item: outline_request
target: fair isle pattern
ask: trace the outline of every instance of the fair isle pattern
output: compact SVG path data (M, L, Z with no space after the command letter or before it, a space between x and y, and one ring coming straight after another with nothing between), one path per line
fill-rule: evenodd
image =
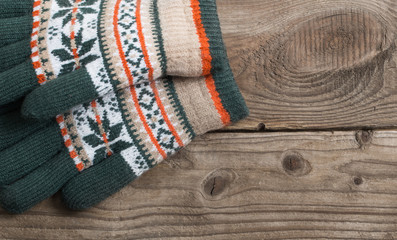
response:
M121 0L105 0L102 7L103 11L101 19L100 28L103 29L101 38L103 47L106 57L109 73L112 76L117 88L119 88L123 85L128 86L133 84L133 75L128 63L127 64L125 53L122 51L123 47L120 38L120 33L118 24L120 11L124 12L120 7L122 4ZM160 147L146 122L142 121L144 117L141 107L139 106L138 99L134 86L131 86L129 91L120 91L119 97L119 101L123 109L123 114L132 137L138 134L135 141L142 145L142 151L149 157L148 162L157 162L164 158L166 154ZM126 14L134 14L136 9L134 7ZM131 8L136 4L133 4L129 0ZM157 144L150 144L154 141ZM136 23L135 19L132 23ZM150 155L146 153L150 151ZM143 134L147 132L150 134Z
M165 61L164 57L160 52L159 38L161 37L159 32L158 32L154 23L157 20L153 11L154 7L154 0L145 0L140 3L140 15L139 15L141 22L141 26L143 35L145 39L146 46L148 54L148 57L152 67L152 78L157 79L165 75L165 71L161 65L161 61Z
M41 14L40 12L41 18L40 27L38 35L39 56L41 60L42 68L44 73L45 83L49 81L54 80L56 76L54 74L53 68L51 62L49 61L50 57L48 50L47 37L47 33L50 21L51 12L50 12L52 1L53 0L41 0Z
M137 145L130 136L124 123L120 109L121 108L114 93L109 93L109 94L96 100L95 103L84 104L76 107L70 112L75 122L74 126L76 129L78 136L81 136L82 142L82 147L88 155L87 158L90 161L83 161L84 169L88 168L97 162L110 156L116 151L118 152L124 149L130 148L130 155L134 157L135 161L139 162L139 166L144 169L149 168L144 157L143 157L138 149Z
M151 76L147 65L145 61L142 46L139 42L139 31L138 29L140 24L139 17L136 15L139 14L139 0L117 0L114 11L113 20L114 34L119 52L119 55L123 54L126 58L122 58L123 64L123 68L127 68L131 69L131 75L133 79L132 84L137 84L148 81Z
M84 169L84 165L81 160L74 147L72 143L72 141L69 134L68 135L68 130L66 125L65 120L63 115L58 115L56 118L58 124L59 124L61 131L61 133L64 139L64 143L67 148L68 148L70 157L73 159L76 166L79 171L81 171Z
M53 72L55 76L64 75L81 67L85 67L90 76L92 82L99 96L104 95L112 90L112 85L108 78L98 75L98 71L103 65L102 53L99 47L98 36L98 28L99 7L102 0L51 0L50 17L49 25L46 31L46 35L49 55L49 60L53 68Z
M128 111L124 111L125 118L134 120L132 126L135 128L131 131L137 131L140 136L139 139L148 138L144 143L150 143L154 146L148 146L144 149L150 150L151 155L155 156L155 161L157 162L165 158L177 149L184 145L179 135L170 121L163 105L159 97L153 76L153 69L151 65L142 30L140 7L141 1L137 0L135 4L129 5L127 14L120 9L125 9L124 2L133 2L131 1L114 0L110 6L114 6L113 16L108 15L103 21L107 19L113 19L113 29L114 37L118 50L118 56L122 64L123 70L117 74L112 75L119 77L122 73L128 78L130 94L122 94L120 100ZM139 41L141 45L142 61L145 65L145 68L148 73L148 79L150 83L146 82L136 84L134 81L133 71L139 71L140 66L136 66L128 64L127 57L123 48L123 41L120 40L122 35L119 30L120 23L115 20L125 19L124 13L127 16L131 15L135 16L135 21L130 22L137 24L137 39L134 41ZM108 62L111 73L113 68L118 67L110 61ZM138 126L144 127L142 129L134 129Z
M45 60L49 58L41 58L40 54L41 55L47 53L47 46L44 46L44 48L40 48L46 40L44 39L39 39L39 37L43 35L42 29L47 29L48 19L41 19L41 16L46 16L45 14L41 14L42 11L48 11L47 7L51 2L44 0L35 0L33 6L33 27L31 37L31 47L32 53L31 57L33 66L35 70L39 84L45 84L50 77L53 76L53 73L44 70L42 60ZM79 171L83 170L84 166L72 143L70 135L68 134L68 130L65 123L63 115L59 115L55 118L60 128L64 141L65 147L67 147L70 156L75 163L76 167ZM46 74L50 74L47 78ZM50 66L49 69L53 69Z
M76 38L81 38L81 36L76 36L75 32L78 25L78 20L77 16L79 4L82 0L75 0L74 5L67 1L43 0L36 0L34 4L34 11L33 13L34 21L31 44L32 50L32 61L40 84L44 84L48 80L54 79L59 73L54 72L52 67L58 65L52 61L48 61L48 59L54 60L54 50L51 51L51 57L45 58L39 54L46 54L51 46L55 46L50 43L56 41L57 36L65 37L67 33L56 32L65 28L60 27L61 21L47 21L50 19L57 18L67 13L69 9L63 9L57 12L60 7L66 8L72 6L71 19L63 18L62 24L66 25L70 20L70 45L74 61L73 68L68 67L66 73L71 71L75 68L79 68L80 61L76 44ZM61 133L64 139L65 146L68 148L70 156L74 161L79 172L92 165L93 160L89 159L84 146L84 142L81 137L76 126L76 120L70 117L70 113L65 115L58 115L56 119L60 127ZM98 73L96 66L95 66L91 68L94 75L102 81L108 79L102 75ZM39 60L45 60L47 71L42 68L43 64ZM49 47L45 44L47 40L50 42ZM46 12L46 14L40 14L40 10ZM85 0L88 2L94 2L91 0ZM63 6L57 6L58 2ZM44 19L40 19L40 16L45 17ZM39 48L38 43L43 46ZM94 107L93 111L97 111ZM65 118L69 120L65 122ZM101 122L97 122L99 126ZM56 24L53 23L58 23L58 27Z
M76 35L75 26L77 21L77 14L79 6L79 3L82 1L80 0L75 0L73 8L72 13L70 36L70 43L71 47L75 62L75 65L76 69L80 68L80 63L77 45L76 42Z
M181 146L176 142L174 137L165 124L164 119L157 106L155 97L152 88L149 83L143 83L118 91L118 100L122 106L121 111L124 117L126 125L129 127L130 134L138 142L142 144L142 150L147 154L149 154L147 161L154 165L160 162L170 155L174 154ZM178 120L172 123L175 129L178 129L178 133L181 137L183 146L192 140L190 136L182 126L182 121ZM171 104L166 106L167 112L170 118L176 119L177 117ZM164 79L154 82L162 88L161 93L167 92L167 86L163 83ZM166 95L167 100L163 99L163 103L172 103L171 95Z
M137 176L174 153L191 141L194 135L186 117L181 117L182 111L176 107L179 101L171 88L170 80L154 79L162 74L161 57L159 39L154 37L158 31L153 23L156 19L154 15L154 1L130 0L43 0L51 2L49 14L50 23L42 30L47 32L49 61L54 71L41 73L56 76L66 74L81 67L85 67L101 97L92 102L76 106L71 112L57 117L65 145L80 172L114 153L120 153ZM198 1L191 0L191 7L202 53L203 75L211 71L209 44L201 19L201 14ZM224 123L226 123L225 112L216 90L213 77L209 74L206 78L206 85L211 96L208 101L212 101ZM128 88L116 91L124 86Z
M169 122L172 123L174 130L180 138L181 143L179 143L179 146L184 146L192 140L193 136L191 136L187 130L185 130L186 127L182 117L178 116L181 113L178 113L176 108L177 106L174 101L176 101L169 92L172 91L169 85L170 80L161 80L155 82L156 87L158 92L158 97L164 106L164 110L169 119Z
M136 110L134 102L131 96L130 88L126 88L117 92L117 97L121 107L120 109L123 115L125 124L128 128L130 135L135 139L135 143L140 145L141 150L147 157L147 162L158 162L162 160L163 156L158 150L157 152L156 146L152 144L151 139L148 134L145 134L145 128L144 124L139 120L140 116Z
M131 73L134 78L134 83L140 83L149 79L157 79L165 73L167 61L163 45L163 39L175 39L175 35L183 34L187 27L181 28L184 24L192 29L190 21L183 14L186 9L178 12L177 18L159 18L159 11L166 15L173 10L166 8L162 10L158 9L157 0L139 1L139 11L135 11L138 0L122 0L118 1L96 0L35 0L34 7L34 29L32 39L32 55L40 84L53 79L58 76L66 74L81 67L85 67L99 96L106 94L115 87L108 79L96 74L103 62L104 54L111 58L115 50L123 50L126 56L126 62L119 64L114 64L116 73L121 73L126 66L135 69ZM116 89L127 87L130 83L128 76L117 79ZM145 40L146 56L142 51L137 29L141 27L141 33ZM170 56L179 57L177 41L173 47L167 50ZM184 43L184 51L188 52L189 48L196 48L197 40L193 39L188 43ZM148 76L146 57L153 67L152 77ZM98 22L99 17L108 19L106 23L100 26ZM98 41L100 37L103 42L105 52L101 51ZM160 22L168 22L170 19L171 24L163 25L168 29L161 29L162 25ZM172 64L178 65L178 61L183 63L183 60L173 59ZM208 63L208 58L203 57L203 64ZM172 21L178 21L178 26L174 26ZM136 22L137 13L141 21ZM114 59L113 63L117 63L121 59ZM100 17L101 7L105 8ZM185 5L190 0L184 0ZM197 61L197 66L202 66ZM114 13L117 6L117 14ZM120 17L115 20L114 16Z
M145 152L150 152L150 155L154 158L154 162L157 162L166 157L166 154L160 146L146 121L144 114L138 100L138 96L136 92L136 86L133 85L134 78L133 73L136 69L133 65L128 64L125 54L123 50L123 45L120 37L119 20L125 18L124 16L119 16L119 14L126 14L126 15L135 14L136 8L132 1L128 1L130 8L127 13L121 8L126 6L123 0L105 0L103 9L105 11L102 17L101 28L108 31L103 31L102 45L105 50L108 67L110 74L115 82L129 87L129 91L120 91L120 102L123 107L123 114L129 125L131 133L135 133L140 136L136 139L144 145L142 150ZM141 101L146 101L148 105L152 100L150 96L140 96ZM136 29L135 31L135 41L138 41ZM135 19L131 24L137 24ZM143 60L143 56L141 56L141 62L145 63ZM150 93L146 91L143 91L143 93ZM153 159L148 161L153 163ZM129 66L133 67L131 70ZM117 88L121 86L118 84Z
M80 159L83 166L83 168L88 168L87 167L92 165L92 160L91 162L89 158L85 148L82 146L84 146L82 140L78 134L78 131L76 125L76 120L71 112L63 114L64 120L65 125L66 123L67 131L68 135L71 140L72 145L77 153ZM61 128L62 130L62 125Z
M104 143L106 147L106 152L108 156L110 156L112 155L112 151L109 144L107 133L105 132L101 118L101 117L97 108L97 102L98 101L94 100L91 102L91 106L95 114L95 119L97 124Z
M156 84L153 78L153 73L154 71L152 65L149 58L150 54L148 52L145 40L145 37L143 33L141 13L141 0L137 0L136 21L137 19L138 32L139 40L141 44L144 57L146 65L149 70L149 74L148 74L150 85L152 89L158 106L162 116L170 131L175 139L175 140L179 146L179 147L183 147L184 145L178 133L176 132L174 127L170 121L166 112L163 104L159 97L159 95L158 91L156 87Z
M39 47L38 45L40 28L41 16L41 0L35 0L33 6L33 14L32 12L33 20L33 27L31 37L31 52L32 50L31 58L37 77L39 85L40 84L44 84L46 81L46 77L43 70L41 60L39 56Z
M107 62L110 62L113 67L112 75L119 76L113 79L116 89L119 89L127 87L131 84L147 81L148 77L148 70L145 64L141 48L138 42L137 26L135 14L136 12L136 0L104 0L103 3L101 21L99 30L102 34L100 37L106 58ZM126 73L123 69L134 69ZM123 59L120 55L126 56ZM132 81L129 79L135 79Z

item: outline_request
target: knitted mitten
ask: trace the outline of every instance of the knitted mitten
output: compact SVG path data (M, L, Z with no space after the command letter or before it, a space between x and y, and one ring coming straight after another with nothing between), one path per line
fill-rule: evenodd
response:
M68 113L57 117L57 122L48 122L22 118L17 111L0 116L0 145L7 148L0 153L0 185L4 185L0 192L0 203L6 210L16 213L23 212L56 192L68 181L91 166L99 166L88 172L78 189L69 186L64 191L66 201L71 208L86 208L104 199L187 144L196 136L222 127L245 117L249 113L232 76L219 78L208 76L191 79L177 78L140 83L118 91L110 93L87 104L77 106ZM81 199L77 196L85 192Z
M29 94L26 99L22 110L25 115L35 118L53 117L66 111L76 105L90 101L111 91L124 88L130 85L148 82L162 77L166 74L176 76L198 76L222 74L226 62L220 28L216 10L215 0L35 0L0 0L0 106Z

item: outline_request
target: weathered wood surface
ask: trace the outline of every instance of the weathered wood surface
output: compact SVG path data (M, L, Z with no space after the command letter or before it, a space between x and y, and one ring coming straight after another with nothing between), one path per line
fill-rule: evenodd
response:
M23 215L11 216L0 210L0 239L258 239L397 239L397 105L397 0L218 0L219 10L224 36L233 71L251 111L249 118L220 132L207 134L194 142L174 157L150 171L117 194L88 211L74 212L64 208L58 195L49 199ZM376 129L368 132L359 129ZM261 132L268 129L275 132Z
M0 212L0 239L149 239L153 238L168 239L389 239L397 239L397 131L382 131L366 132L343 131L337 132L257 133L212 133L198 139L173 158L150 171L111 198L88 211L74 212L65 209L58 197L52 198L23 215L13 216Z
M251 111L251 118L236 125L235 128L258 129L258 123L264 123L267 129L314 129L376 127L395 127L397 123L397 70L396 66L397 56L396 44L397 24L397 0L262 0L218 0L223 32L233 70Z

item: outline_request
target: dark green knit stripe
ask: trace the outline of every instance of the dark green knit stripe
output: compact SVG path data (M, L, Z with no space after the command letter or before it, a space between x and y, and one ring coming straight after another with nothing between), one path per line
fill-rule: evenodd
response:
M0 116L0 151L5 149L11 146L32 134L48 126L51 122L41 121L40 122L35 120L27 119L23 119L19 111L13 111L15 112L8 113Z
M0 18L6 18L17 17L25 15L31 15L33 8L33 4L34 0L0 0Z
M98 97L98 94L89 74L86 69L83 67L79 69L63 75L33 90L30 94L26 96L25 100L22 106L22 114L28 117L38 119L49 119L61 113L63 113L75 106L82 103L89 102Z
M222 37L215 0L199 0L202 20L210 45L210 52L213 59L212 62L212 70L211 72L215 81L216 89L219 93L223 106L230 115L232 122L235 122L247 116L249 113L248 109L236 83L232 72L229 63Z
M19 112L20 110L21 105L22 105L23 100L22 98L18 100L2 106L0 108L0 118L3 115L13 112Z
M1 84L0 93L0 106L4 105L17 100L24 96L35 88L39 85L37 81L37 76L32 63L30 59L26 59L24 62L12 68L0 73L0 86Z
M0 47L19 41L23 39L29 39L32 31L33 18L29 15L25 16L10 18L0 19Z
M183 124L183 128L189 135L192 140L196 135L196 134L193 129L193 128L188 120L187 116L177 95L174 84L172 80L172 77L168 77L164 85L166 88L167 95L169 98L171 102L172 106L175 110L179 120Z
M101 162L85 170L71 180L63 187L62 192L63 201L68 208L77 210L89 208L111 196L113 194L121 189L137 177L132 171L130 167L120 154L115 154Z
M30 58L29 57L31 53L30 43L30 39L25 39L11 44L4 47L0 48L0 72L3 72L12 68L13 67L22 63L26 60Z
M56 154L64 147L62 135L60 134L58 125L54 122L53 124L40 130L25 138L23 140L1 152L0 171L0 185L9 184L23 177L44 163Z
M155 43L158 45L154 45L160 50L160 53L158 54L160 58L160 62L163 74L166 74L167 68L167 60L164 47L162 32L159 15L158 6L158 0L153 0L153 5L151 5L150 12L152 16L152 23L155 27L155 31L154 29L153 34L154 35L156 40Z
M79 173L73 161L69 155L69 153L66 148L65 150L61 152L39 167L21 179L9 185L2 187L0 191L0 205L6 210L12 213L21 213L29 209L40 202L56 193L63 185Z
M130 120L127 119L128 115L125 109L126 105L122 95L122 91L117 91L116 93L118 105L120 111L123 119L123 123L127 126L127 130L129 135L132 139L134 144L145 161L150 168L154 166L154 159L147 148L145 151L144 145L140 139L139 140L139 135L136 130L133 130L135 127ZM101 40L107 37L101 29L104 24L104 5L107 1L106 0L101 2L99 17L98 22L99 22L98 27L98 31L101 35L99 41L100 49L103 55L105 69L114 89L118 88L119 81L116 79L119 77L111 72L115 72L109 62L110 57L106 53L109 51L105 51L105 43Z

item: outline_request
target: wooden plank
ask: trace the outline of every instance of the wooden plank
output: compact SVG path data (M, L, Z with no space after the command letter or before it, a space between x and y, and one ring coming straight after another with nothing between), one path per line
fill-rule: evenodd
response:
M331 129L367 127L372 128L395 127L397 123L397 72L396 68L397 54L396 50L397 2L393 0L296 0L292 1L256 0L218 0L220 19L231 65L240 87L251 111L251 115L247 120L235 125L229 129L263 129L263 123L267 129Z
M174 157L153 169L109 199L86 211L70 211L63 208L59 196L49 199L25 214L14 216L0 210L0 239L136 239L141 238L182 239L397 239L397 131L354 132L324 132L268 133L213 133L197 139Z

